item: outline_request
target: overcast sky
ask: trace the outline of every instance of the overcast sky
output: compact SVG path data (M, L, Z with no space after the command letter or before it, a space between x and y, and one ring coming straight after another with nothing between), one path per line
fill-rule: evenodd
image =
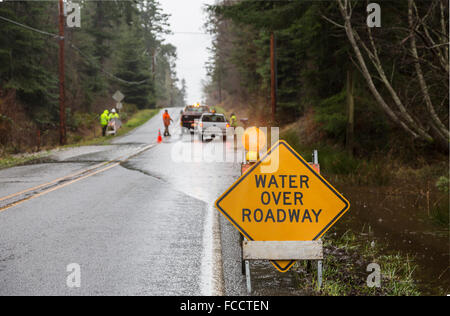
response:
M169 22L172 30L175 34L167 36L166 42L172 44L177 47L178 56L177 65L177 72L180 79L185 78L187 85L187 102L191 104L202 101L202 82L206 77L205 63L209 57L207 49L211 43L211 39L209 35L197 34L187 34L182 32L200 33L204 32L203 25L206 20L206 16L203 11L204 5L214 3L214 0L159 0L164 12L171 15Z

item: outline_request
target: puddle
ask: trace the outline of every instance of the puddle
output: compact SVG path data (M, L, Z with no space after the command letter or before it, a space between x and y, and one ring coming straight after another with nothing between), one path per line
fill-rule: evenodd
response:
M352 187L341 187L346 196L352 203L350 211L341 222L336 225L336 232L341 233L349 229L363 238L371 239L380 244L393 253L399 252L403 255L413 258L418 267L413 276L422 294L427 295L442 295L450 290L449 251L450 247L448 231L431 223L427 213L427 200L425 196L413 191L407 192L401 192L397 189L389 187L374 188L370 187Z
M413 258L417 268L414 272L413 277L422 295L441 295L450 291L449 251L450 247L448 231L444 228L435 226L428 218L426 197L419 195L413 191L406 193L393 188L386 187L382 188L347 186L340 185L339 188L351 202L351 209L325 236L330 236L335 233L338 237L349 230L360 237L361 242L371 243L373 241L382 247L387 252L380 255L401 253L406 258ZM267 261L257 261L252 263L252 283L255 295L316 295L316 293L306 293L299 291L298 282L309 282L310 278L305 277L305 271L296 266L287 273L280 273ZM361 279L366 277L365 271L361 271Z

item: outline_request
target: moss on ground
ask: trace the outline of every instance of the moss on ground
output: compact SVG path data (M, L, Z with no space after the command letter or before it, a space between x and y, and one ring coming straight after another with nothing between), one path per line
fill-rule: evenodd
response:
M417 285L414 281L413 275L416 268L413 258L405 257L398 253L387 254L386 250L367 240L363 240L350 231L346 231L343 235L324 239L324 264L323 285L321 290L317 291L317 270L309 268L306 262L298 262L296 268L298 272L297 283L300 289L306 293L314 295L339 296L363 296L367 295L376 296L416 296L420 295ZM367 272L367 268L370 263L375 263L380 266L381 274L381 287L368 287L367 278L372 271Z

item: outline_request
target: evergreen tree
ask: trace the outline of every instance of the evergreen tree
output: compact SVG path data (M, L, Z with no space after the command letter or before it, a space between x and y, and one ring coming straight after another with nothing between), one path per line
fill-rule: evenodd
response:
M55 40L47 35L40 34L20 26L1 20L0 25L1 29L0 36L0 88L8 90L15 90L17 96L25 105L34 121L40 125L52 125L57 116L57 69L52 61L57 58L57 48ZM30 24L39 29L49 32L55 33L55 28L49 25L44 17L57 10L53 3L43 3L39 5L29 2L5 1L0 4L0 15L11 20L24 24Z
M151 76L149 64L145 59L144 51L145 51L144 41L140 34L140 30L133 26L129 27L124 26L121 32L122 37L119 50L119 58L116 76L130 83L121 83L122 91L125 96L125 102L137 105L140 108L150 108L155 106L154 102L151 98L153 93L153 86L151 80Z

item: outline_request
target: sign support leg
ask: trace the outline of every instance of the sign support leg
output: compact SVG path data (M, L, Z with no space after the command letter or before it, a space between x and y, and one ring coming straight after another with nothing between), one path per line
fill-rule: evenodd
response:
M241 267L242 275L244 275L246 274L246 270L244 256L243 247L243 243L245 239L241 233L240 235L240 239L241 255Z
M245 274L246 278L247 291L249 295L250 294L251 294L252 289L251 284L250 263L249 260L244 260L243 242L248 240L247 239L241 235L242 243L241 241L242 259L242 273Z
M261 240L244 240L242 252L241 270L245 270L246 284L248 295L252 293L250 260L270 260L279 270L283 270L277 262L304 260L315 261L308 266L317 264L317 282L312 275L312 286L320 291L323 286L323 241L316 237L325 233L339 216L348 211L350 204L342 195L321 177L318 153L317 149L313 151L313 163L308 163L301 157L284 141L278 141L256 165L245 161L241 165L242 175L238 182L225 192L215 203L216 208L239 229L242 235L252 239L256 237ZM273 219L273 209L277 207L278 202L270 200L266 203L263 194L258 200L259 187L269 172L275 184L277 178L283 179L289 175L289 181L294 183L291 188L296 188L295 184L296 180L300 187L310 178L321 181L313 181L311 187L307 184L311 200L308 200L308 207L326 208L329 217L323 217L320 222L316 213L316 222L321 225L312 226L310 230L301 230L293 221L280 224L276 229L272 226L263 224L259 225L249 224L251 216L255 214L262 203L267 210L267 219L271 211ZM260 167L279 153L277 162L281 165L285 164L283 168L271 172ZM285 200L283 205L290 205L289 201ZM244 194L246 199L245 204L242 203ZM274 198L277 191L271 191ZM331 216L335 216L333 220L329 223ZM326 204L323 198L316 197L323 197L327 199ZM261 214L265 211L260 209ZM251 180L255 177L256 181ZM267 186L268 190L271 183Z
M251 294L252 290L251 283L250 266L250 264L249 260L247 260L245 261L246 277L247 293L250 294Z
M318 289L320 290L322 286L323 274L323 260L318 260L317 267L317 271L318 285Z

